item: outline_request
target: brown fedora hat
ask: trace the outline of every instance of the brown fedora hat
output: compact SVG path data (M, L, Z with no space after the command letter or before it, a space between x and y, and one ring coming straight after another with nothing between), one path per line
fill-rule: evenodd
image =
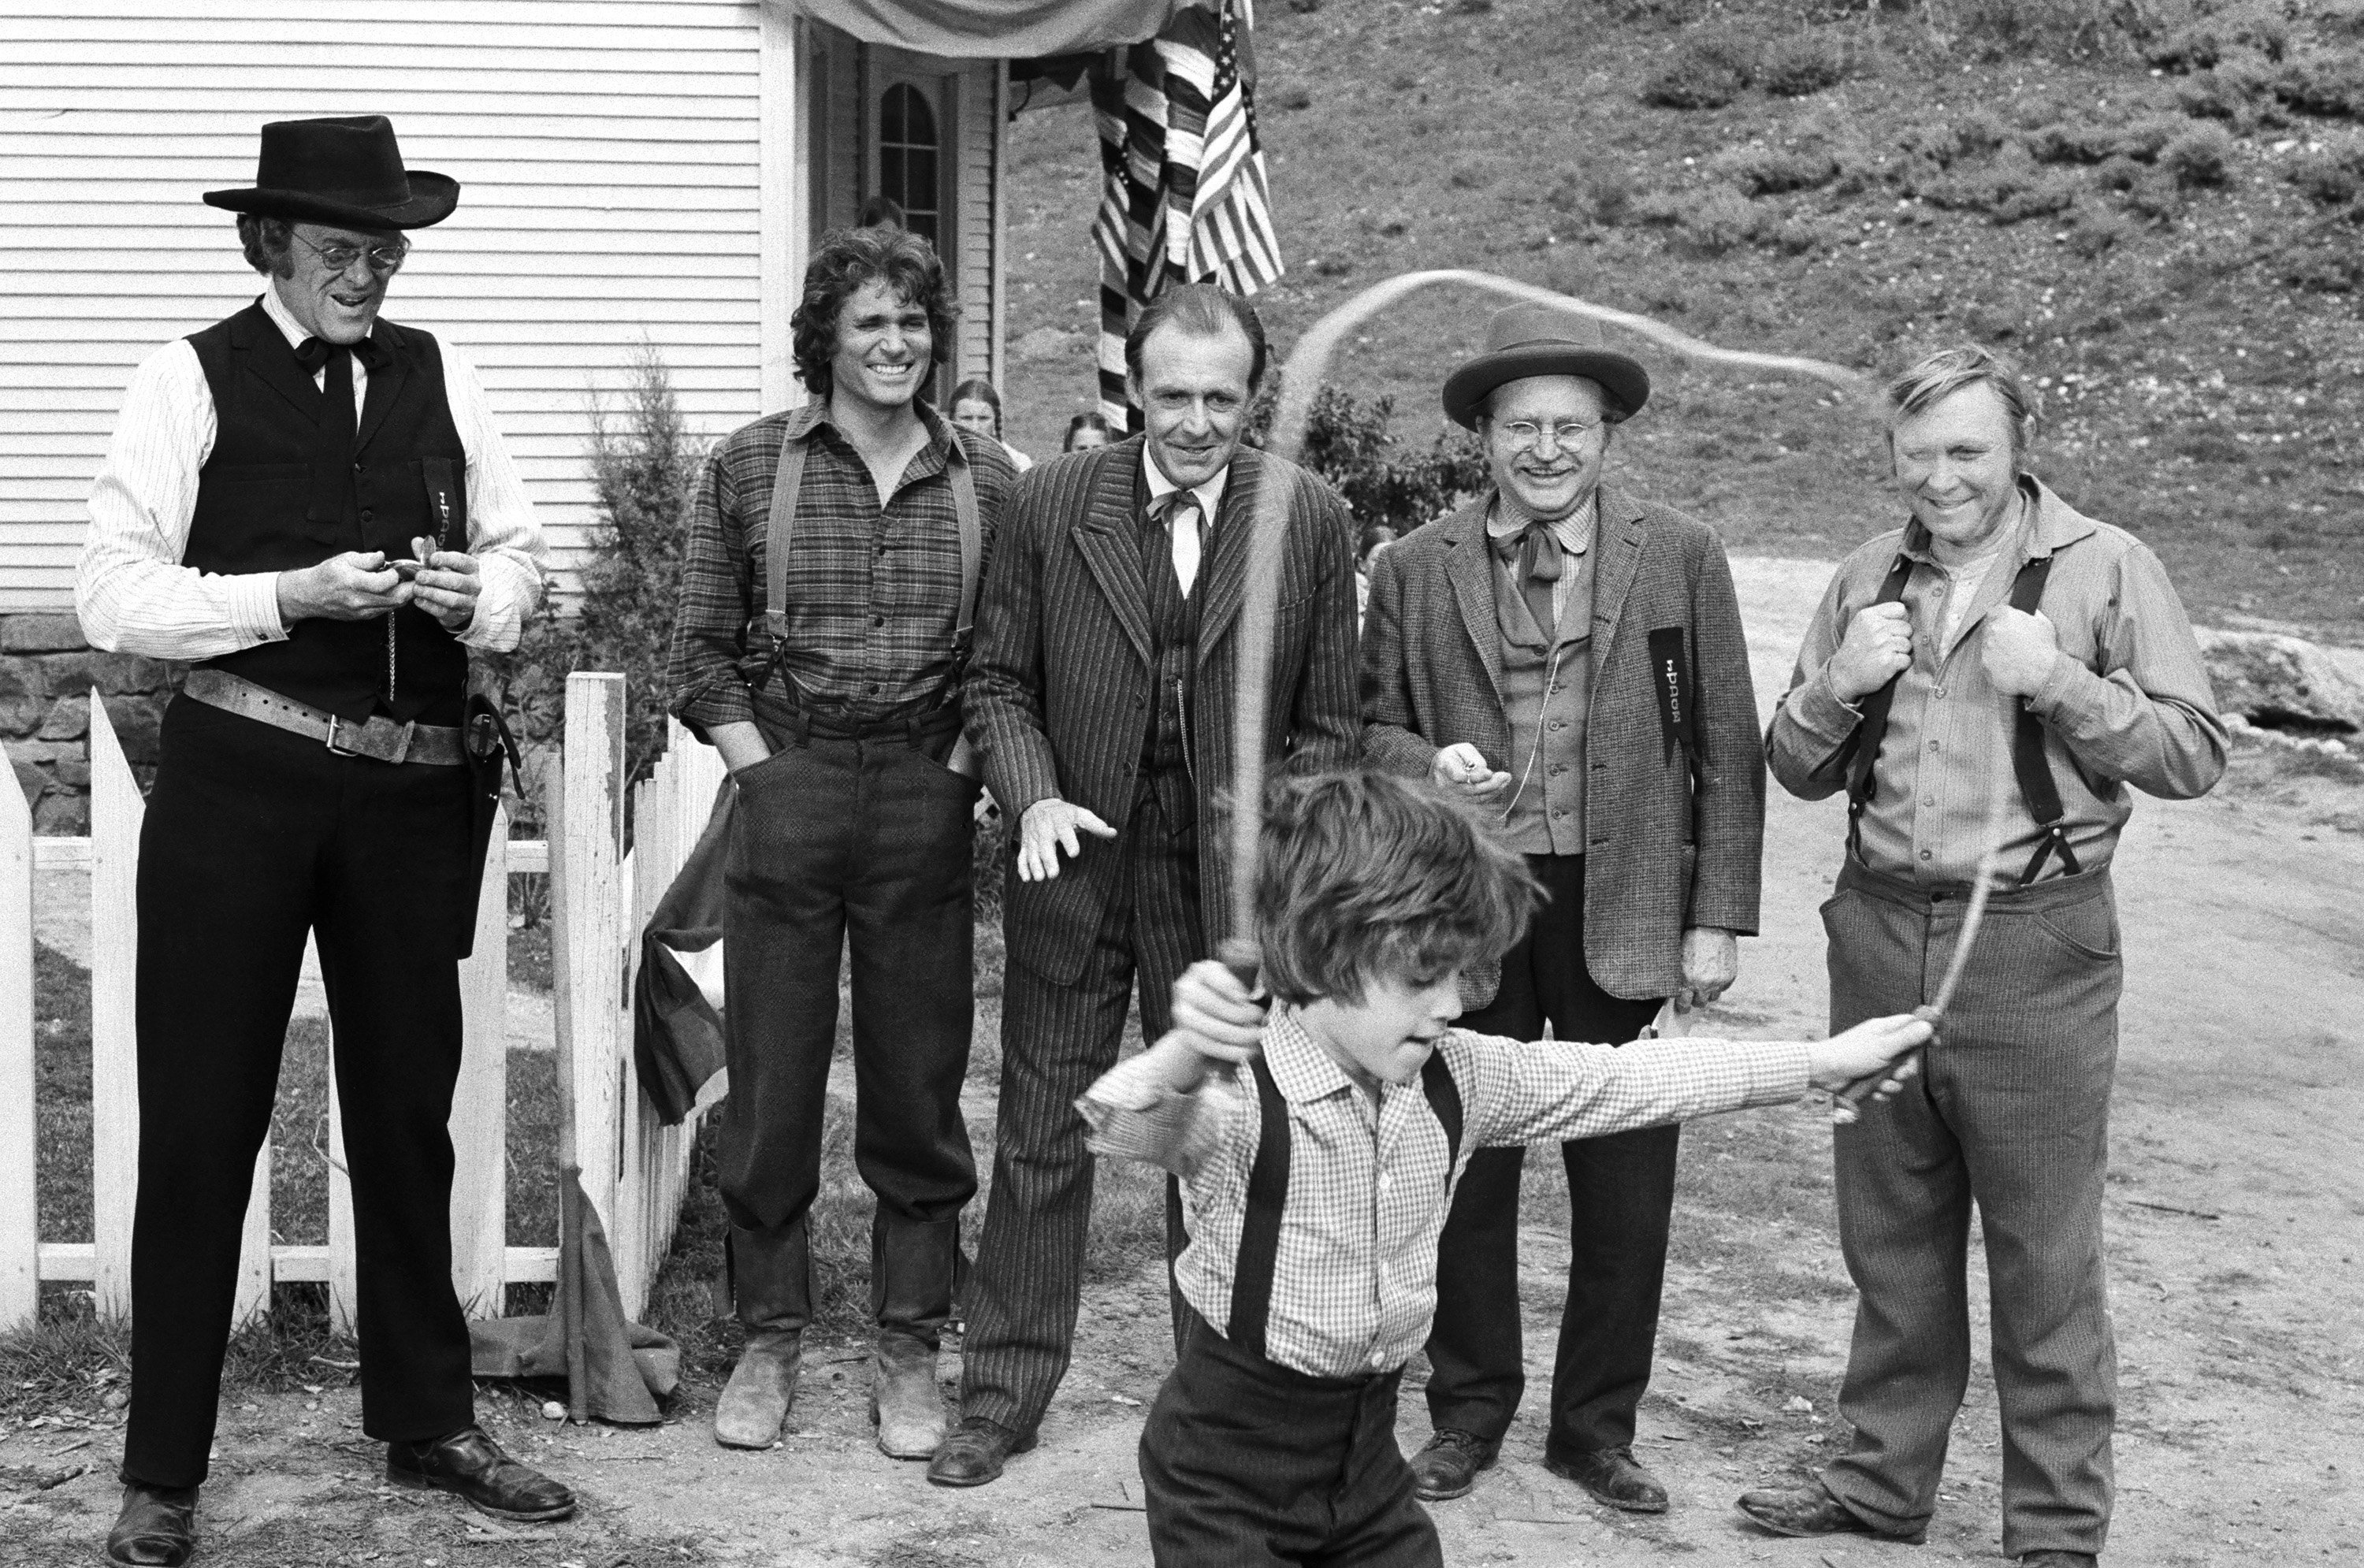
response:
M366 229L410 229L437 224L455 210L460 183L440 173L405 169L391 124L383 115L273 122L264 124L255 186L204 193L206 204L235 212Z
M1607 348L1598 322L1544 302L1513 304L1496 312L1488 322L1485 350L1453 372L1444 385L1442 402L1450 419L1471 429L1487 395L1505 383L1535 376L1560 375L1588 378L1601 385L1608 401L1607 417L1613 422L1631 417L1645 406L1651 391L1648 373L1637 361Z

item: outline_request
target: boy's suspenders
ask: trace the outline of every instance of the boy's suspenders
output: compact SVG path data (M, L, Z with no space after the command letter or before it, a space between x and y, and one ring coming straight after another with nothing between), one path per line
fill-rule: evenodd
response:
M784 439L765 524L766 579L765 628L773 641L773 656L760 684L767 686L785 650L787 616L786 567L810 434L809 428L804 436ZM973 619L981 575L982 539L979 505L973 475L956 433L951 435L945 468L953 488L961 560L961 589L954 639L955 666L965 664L973 639Z
M2081 869L2068 844L2060 794L2045 755L2043 726L2024 696L2016 700L2013 767L2024 805L2045 837L2018 880L2023 887L2035 881L2048 859L2057 853L2065 873L2075 874ZM1860 861L1860 817L1875 795L1874 769L1901 673L1862 700L1862 716L1846 764L1850 851ZM2014 578L2008 603L2024 614L2036 613L2053 559L2048 555L2026 561ZM1875 604L1900 603L1912 562L1900 552L1883 582Z
M1260 1357L1266 1356L1267 1322L1290 1168L1290 1127L1287 1103L1261 1055L1251 1062L1259 1102L1260 1139L1248 1182L1226 1340ZM1444 1131L1448 1146L1448 1185L1458 1159L1464 1127L1464 1106L1458 1086L1439 1051L1433 1052L1422 1071L1422 1088L1432 1111Z

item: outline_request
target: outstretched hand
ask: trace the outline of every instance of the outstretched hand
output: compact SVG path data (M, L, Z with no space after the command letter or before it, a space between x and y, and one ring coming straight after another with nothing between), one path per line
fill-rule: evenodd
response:
M1063 849L1071 860L1082 852L1078 831L1107 839L1114 838L1117 831L1091 811L1054 796L1040 800L1028 807L1020 818L1016 867L1020 882L1047 881L1059 875L1059 851Z
M1918 1073L1919 1063L1908 1054L1935 1037L1934 1022L1917 1013L1870 1019L1810 1048L1809 1074L1813 1085L1837 1095L1855 1090L1855 1096L1834 1100L1832 1119L1843 1123L1856 1120L1858 1098L1885 1100L1902 1091L1905 1083Z

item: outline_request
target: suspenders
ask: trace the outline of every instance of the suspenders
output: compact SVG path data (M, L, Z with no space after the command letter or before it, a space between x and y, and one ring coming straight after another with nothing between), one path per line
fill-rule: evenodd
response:
M2057 855L2065 873L2075 874L2081 869L2068 844L2060 794L2045 754L2043 727L2024 697L2017 699L2013 747L2013 767L2023 800L2044 837L2018 881L2023 887L2035 881L2049 858ZM1901 673L1862 701L1862 717L1846 765L1850 851L1860 860L1860 817L1876 793L1875 767ZM2024 614L2037 611L2052 562L2049 555L2028 560L2015 576L2007 602ZM1884 580L1875 603L1900 603L1913 563L1901 552Z
M809 428L803 436L785 439L765 524L766 581L764 625L773 641L773 656L761 684L767 686L774 671L779 669L786 642L787 610L786 567L810 436ZM965 662L972 643L974 614L981 573L982 539L979 506L974 478L957 434L951 435L946 469L953 489L961 558L961 588L954 639L954 660Z
M1287 1104L1262 1056L1252 1061L1260 1112L1259 1140L1248 1184L1226 1340L1260 1357L1266 1354L1266 1331L1289 1174L1291 1137ZM1464 1124L1464 1106L1458 1087L1440 1051L1432 1054L1422 1071L1422 1089L1431 1109L1445 1133L1448 1146L1448 1174L1457 1165Z

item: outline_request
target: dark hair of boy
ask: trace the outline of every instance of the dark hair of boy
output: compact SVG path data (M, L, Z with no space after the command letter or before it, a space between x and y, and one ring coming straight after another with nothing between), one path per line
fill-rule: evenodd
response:
M798 378L816 399L827 400L831 392L831 363L837 348L837 326L843 305L866 284L884 283L901 303L920 305L927 313L932 342L931 363L940 366L948 361L953 348L953 324L960 309L950 292L940 259L926 239L898 228L868 227L834 230L824 236L807 268L801 298L792 317L792 352Z
M1107 418L1098 412L1085 412L1075 415L1069 422L1063 441L1063 451L1076 450L1075 441L1078 434L1087 431L1095 431L1105 437L1112 435L1112 428Z
M1136 382L1141 378L1143 347L1153 334L1166 326L1195 336L1219 336L1234 328L1243 333L1253 350L1248 386L1251 394L1259 387L1267 363L1268 349L1265 330L1257 313L1245 301L1211 283L1177 285L1158 295L1142 313L1125 340L1125 361L1129 373Z
M906 211L898 202L882 195L874 195L864 202L857 217L857 226L864 228L881 228L901 230L909 228Z
M1255 910L1266 984L1277 997L1300 1007L1323 996L1357 1004L1368 984L1389 979L1424 987L1476 962L1500 957L1524 931L1541 890L1519 855L1500 843L1466 812L1422 782L1367 771L1282 779L1267 790Z

